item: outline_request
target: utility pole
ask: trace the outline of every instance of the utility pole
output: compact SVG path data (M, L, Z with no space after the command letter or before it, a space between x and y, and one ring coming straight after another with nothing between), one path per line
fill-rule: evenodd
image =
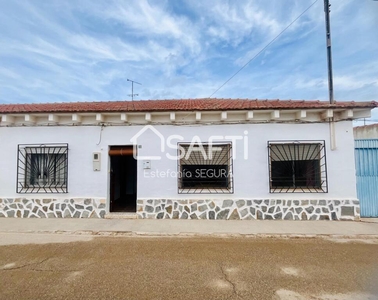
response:
M329 0L324 0L325 21L326 27L326 37L327 53L328 73L328 78L329 98L330 104L334 104L333 80L332 62L331 41L330 17L330 7Z
M332 62L331 41L330 16L330 6L329 0L324 0L325 21L326 29L326 38L327 54L328 76L328 83L329 101L331 105L334 104L333 80ZM334 117L329 118L330 140L330 147L333 152L337 147L336 142L336 138Z
M128 79L126 80L129 81L130 81L132 86L132 93L128 95L132 97L132 102L134 98L134 96L138 96L140 94L134 94L133 91L133 87L134 83L141 85L141 83Z

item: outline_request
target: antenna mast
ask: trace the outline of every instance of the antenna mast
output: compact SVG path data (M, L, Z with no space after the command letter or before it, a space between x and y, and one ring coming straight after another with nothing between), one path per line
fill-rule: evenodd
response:
M132 86L132 93L128 95L132 97L132 102L134 98L134 96L138 96L140 94L134 94L133 91L133 87L134 83L141 85L141 83L128 79L126 80L129 81L130 81Z

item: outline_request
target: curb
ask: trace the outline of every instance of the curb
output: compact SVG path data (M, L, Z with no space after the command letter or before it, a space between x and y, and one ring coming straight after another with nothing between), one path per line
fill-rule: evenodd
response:
M279 238L280 239L335 239L358 240L378 240L378 235L374 234L356 234L352 235L338 234L293 234L289 233L285 234L267 233L246 234L238 233L206 233L184 232L171 233L155 232L146 232L124 231L99 231L85 230L71 231L57 230L55 231L0 231L0 233L9 233L14 234L18 233L25 234L48 234L71 235L83 235L99 237L151 237L149 238L158 237L196 237L225 238L244 238L267 239Z

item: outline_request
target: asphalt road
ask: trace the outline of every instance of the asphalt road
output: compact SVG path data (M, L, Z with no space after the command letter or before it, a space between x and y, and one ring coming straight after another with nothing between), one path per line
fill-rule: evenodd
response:
M3 241L10 240L9 244L3 242L0 248L0 299L181 299L351 299L378 299L378 243L327 241L319 239L289 239L217 238L147 238L121 237L81 238L67 237L56 235L26 235L27 239L32 239L36 244L13 243L11 239L25 242L25 235L0 235Z

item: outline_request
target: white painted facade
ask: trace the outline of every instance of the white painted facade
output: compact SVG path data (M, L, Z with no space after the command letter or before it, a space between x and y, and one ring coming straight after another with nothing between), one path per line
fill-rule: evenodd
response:
M166 158L166 154L176 155L178 151L165 145L166 151L161 154L159 137L151 130L146 131L138 137L138 156L162 156L162 160L151 160L151 169L143 169L143 160L138 161L137 170L137 199L275 199L333 199L357 199L354 159L353 130L351 121L336 122L336 150L330 150L330 136L328 123L300 124L238 124L208 125L198 124L177 126L173 125L153 125L166 138L173 135L180 135L185 138L181 142L190 142L194 136L198 136L203 143L213 136L219 136L218 141L232 142L227 136L239 136L248 138L248 159L244 158L245 140L233 141L233 158L234 194L178 194L177 180L174 176L162 177L164 173L177 171L177 161ZM27 144L68 143L68 194L43 194L43 198L109 198L109 145L132 145L131 138L141 130L144 126L36 126L34 127L0 127L1 146L0 151L0 198L36 198L42 195L16 193L17 163L17 144ZM328 193L269 193L269 179L267 143L274 140L325 140L328 178ZM101 171L93 171L92 152L101 152ZM179 140L173 139L171 144L176 145Z
M316 102L309 105L304 101L275 102L246 100L234 101L221 99L210 102L201 100L179 101L139 101L130 106L127 102L109 102L109 109L101 103L67 105L63 104L50 105L52 111L41 105L3 107L3 112L0 116L0 217L73 218L113 217L119 214L141 218L204 219L219 219L354 220L359 219L360 209L356 193L356 185L352 120L356 118L367 117L376 103L330 105ZM224 147L226 155L220 161L182 162L185 168L232 169L233 182L213 181L190 182L182 180L179 190L177 147L178 143L187 144L194 141L204 143L225 143L232 145L232 166L228 154L229 146ZM276 176L274 180L270 178L269 168L270 161L268 152L284 146L269 146L278 142L284 143L296 151L295 158L288 156L274 160ZM63 158L50 153L39 155L48 144L64 144L61 149L65 152ZM317 159L303 154L300 159L298 149L309 149L305 141L315 144ZM41 190L41 181L43 187L62 184L61 193L52 193L53 189ZM294 169L298 164L291 161L301 161L302 165L297 178ZM95 153L102 161L94 163ZM61 162L57 168L57 159L64 162L63 169ZM66 165L68 166L67 189L66 184ZM131 157L137 152L137 162ZM318 165L310 165L311 160ZM298 177L299 184L294 183Z

